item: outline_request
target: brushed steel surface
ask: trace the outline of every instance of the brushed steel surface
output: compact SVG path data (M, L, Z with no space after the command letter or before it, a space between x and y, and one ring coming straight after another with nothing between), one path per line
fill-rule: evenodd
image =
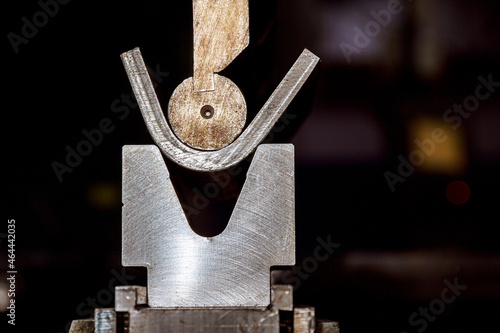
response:
M226 228L222 233L214 237L202 237L192 231L182 209L160 152L156 146L123 146L122 262L124 266L143 266L148 268L148 299L150 307L264 307L270 304L270 266L295 265L295 229L294 150L291 144L267 144L258 146L248 171L246 180Z
M99 308L94 310L94 321L95 333L116 333L117 326L116 323L116 313L114 309L108 308Z
M315 308L308 306L303 306L299 307L295 307L293 310L293 333L314 333L316 329L315 324Z
M310 75L319 62L319 58L310 51L305 49L256 116L240 136L227 146L221 149L213 151L201 151L187 146L175 136L168 124L159 102L139 48L121 54L121 57L145 122L150 134L165 156L179 165L195 171L218 171L226 169L239 163L256 149L257 145L266 137Z
M79 320L73 320L70 327L69 332L70 333L93 333L94 331L94 320L92 319L81 319Z
M278 333L280 328L279 321L279 314L277 310L241 309L146 309L131 311L129 314L129 333L151 333L168 332L191 333L243 333L247 332L272 333Z
M286 311L293 311L293 286L289 285L272 285L271 290L271 302L276 309Z
M317 320L316 325L316 333L340 333L339 325L338 322L336 322L328 320Z
M120 312L125 312L129 311L133 309L138 305L147 305L147 288L143 286L117 286L115 289L115 311Z

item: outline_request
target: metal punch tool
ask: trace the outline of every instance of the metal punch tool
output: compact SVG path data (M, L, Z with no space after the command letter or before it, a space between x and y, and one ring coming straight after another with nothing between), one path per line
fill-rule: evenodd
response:
M193 76L183 81L173 92L168 103L166 119L140 51L136 48L121 55L122 60L146 125L156 145L129 145L123 147L122 192L122 265L147 267L147 286L120 286L116 288L114 309L96 309L94 319L74 320L69 333L162 332L338 332L338 324L332 321L316 321L314 307L295 307L293 303L293 286L271 283L271 267L295 265L295 218L294 149L292 144L261 144L320 61L311 51L304 50L256 116L245 129L247 106L242 92L230 79L218 74L249 44L248 0L193 0L194 59ZM220 171L236 165L254 153L244 184L226 228L214 237L201 237L191 229L171 180L162 153L168 159L185 168L199 172Z

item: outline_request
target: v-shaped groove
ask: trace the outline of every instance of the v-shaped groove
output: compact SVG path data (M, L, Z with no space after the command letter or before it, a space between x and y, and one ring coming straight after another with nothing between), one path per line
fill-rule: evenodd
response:
M271 266L293 265L295 260L294 185L294 169L293 144L268 144L259 146L247 173L247 177L228 224L222 233L214 237L199 236L190 228L160 152L156 146L125 146L123 153L123 233L122 262L124 266L144 266L148 268L148 293L151 307L241 306L267 306L269 302L269 271Z

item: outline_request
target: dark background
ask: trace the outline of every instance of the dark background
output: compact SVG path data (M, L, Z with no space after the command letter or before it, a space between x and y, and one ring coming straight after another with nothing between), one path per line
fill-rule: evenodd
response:
M342 332L415 332L424 326L412 326L408 317L441 296L445 279L467 285L467 289L426 327L426 332L479 332L497 330L500 313L500 243L498 239L498 216L500 149L500 92L493 93L455 130L443 118L445 111L474 93L480 76L500 81L499 1L489 0L402 1L403 10L348 62L339 46L344 42L354 45L355 27L364 28L373 18L369 12L387 9L387 1L250 1L250 47L224 72L246 94L250 121L305 46L322 59L313 107L297 132L293 131L308 110L309 91L294 108L298 115L291 126L274 139L284 141L292 134L296 150L296 201L297 263L300 268L314 252L319 239L329 239L341 245L297 286L295 303L316 306L318 316L339 321ZM4 98L4 180L4 223L0 231L1 250L0 311L6 311L7 219L16 219L16 332L63 332L70 320L91 314L92 307L111 307L115 274L125 275L127 284L146 284L143 269L121 268L121 147L128 144L153 144L138 109L131 104L117 113L132 90L118 55L139 45L148 65L169 73L156 88L161 102L165 106L174 88L184 79L192 75L192 1L72 1L61 5L15 53L7 34L22 35L25 16L30 23L42 7L35 1L17 1L3 5L6 87ZM399 155L406 159L416 148L413 141L425 139L432 128L443 128L449 139L437 147L411 175L392 192L383 174L388 171L397 173ZM103 118L110 118L114 129L60 181L53 169L53 162L65 163L68 145L74 149L85 137L82 131L96 129ZM226 218L239 188L225 191L196 223L207 228ZM207 179L190 174L191 184L178 184L184 200L189 202L189 189L202 188ZM454 181L462 181L460 188L447 187ZM7 317L3 312L0 327L6 327ZM212 219L221 210L219 220Z

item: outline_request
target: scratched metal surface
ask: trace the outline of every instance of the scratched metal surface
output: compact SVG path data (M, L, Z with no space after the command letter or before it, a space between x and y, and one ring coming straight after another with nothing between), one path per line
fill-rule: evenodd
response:
M111 308L99 308L94 310L94 323L95 333L116 333L117 325L117 320L116 311Z
M148 270L148 298L150 307L265 307L270 304L270 266L293 265L295 261L295 238L294 149L292 144L267 145L258 146L247 174L247 178L226 228L221 234L210 238L199 236L191 230L171 182L160 151L156 146L124 146L123 154L122 262L124 266L145 266Z
M193 83L192 88L194 92L201 92L217 90L220 89L214 81L214 73L220 72L230 64L249 44L249 13L248 0L220 0L216 1L208 0L193 0Z
M92 319L81 319L79 320L73 320L70 327L69 332L70 333L93 333L94 331L94 320Z
M217 171L226 169L239 163L256 149L257 145L266 137L310 75L319 62L319 58L310 51L305 49L273 93L252 121L239 137L226 147L213 151L201 151L187 146L175 136L166 119L159 102L139 48L121 54L121 57L147 127L153 139L165 156L179 165L195 171Z
M245 99L239 88L230 80L226 77L214 74L217 90L200 93L193 93L193 78L191 77L183 81L174 91L168 103L168 119L172 130L181 141L193 148L204 150L216 150L227 146L240 134L244 127L246 119L247 108ZM200 113L204 106L210 106L213 111L210 117L206 117Z
M154 309L144 309L140 311L131 311L129 318L129 333L155 333L168 331L168 332L191 333L233 333L237 332L242 333L248 332L271 333L275 333L279 332L279 316L278 311L251 309L174 309L170 310Z

